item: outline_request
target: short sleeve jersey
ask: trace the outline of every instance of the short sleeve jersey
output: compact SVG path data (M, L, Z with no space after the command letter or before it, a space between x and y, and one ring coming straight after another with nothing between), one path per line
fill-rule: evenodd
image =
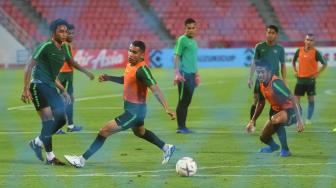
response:
M68 56L64 48L57 48L54 43L50 40L48 40L37 47L32 56L34 61L36 61L36 65L33 67L32 74L32 79L35 79L47 84L52 87L56 87L55 82L56 78L59 73L60 70L63 65L65 60L69 61L71 57Z

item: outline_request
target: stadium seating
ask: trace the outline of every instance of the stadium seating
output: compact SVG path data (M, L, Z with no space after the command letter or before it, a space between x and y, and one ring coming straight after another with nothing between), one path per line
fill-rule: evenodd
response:
M165 46L164 42L162 42L157 34L146 25L144 20L141 16L131 5L128 1L118 0L113 1L97 0L89 0L85 1L73 0L62 0L58 1L50 0L31 0L31 5L46 19L48 23L57 18L66 18L70 23L74 23L76 28L76 40L79 48L124 48L128 46L130 41L136 39L145 41L150 48L161 48Z
M14 21L15 19L16 24L20 26L22 30L28 34L28 35L37 39L39 37L39 33L37 32L37 28L35 24L32 23L29 19L25 17L21 11L15 6L13 4L11 0L2 0L1 2L1 6L4 12L5 11ZM19 40L21 41L25 41L24 37Z
M249 1L240 0L234 1L230 1L214 0L210 1L196 0L183 0L185 1L173 0L168 1L162 0L149 0L151 5L157 13L159 17L166 26L172 36L175 38L184 32L184 27L183 22L186 18L191 17L195 19L198 23L198 30L200 42L200 47L213 47L211 44L216 41L256 41L261 40L265 37L264 30L265 27L261 18L259 17L255 8Z
M171 41L163 41L157 32L147 24L141 14L129 1L121 0L32 0L24 0L32 6L41 17L40 19L48 23L57 18L64 18L75 25L76 29L76 43L79 48L123 48L127 47L130 41L135 39L144 40L147 44L149 48L157 48L172 47ZM251 1L245 0L226 1L222 0L148 0L149 8L158 17L167 31L172 41L184 32L184 26L183 21L190 16L198 22L198 33L197 37L200 47L231 47L252 46L258 41L265 39L265 25ZM296 44L303 39L304 35L308 32L314 33L319 41L333 41L336 37L336 1L332 0L317 1L309 0L305 1L297 0L285 0L281 1L270 1L271 4L283 30L288 37L290 41L283 41L287 44ZM38 41L44 40L48 37L48 33L41 33L37 25L32 22L20 9L12 0L1 0L0 5L3 11L13 19L29 36ZM25 38L20 36L19 39Z
M282 27L287 35L291 41L302 41L305 34L310 33L314 33L319 41L328 41L336 38L336 13L335 15L336 7L336 1L332 0L317 1L307 0L309 1L291 0L283 0L281 1L270 1L271 4L279 20Z

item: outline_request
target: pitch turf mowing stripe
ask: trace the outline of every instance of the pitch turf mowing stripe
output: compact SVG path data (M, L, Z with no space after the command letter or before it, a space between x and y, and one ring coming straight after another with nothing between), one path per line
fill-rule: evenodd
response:
M330 133L332 134L324 134L322 138L319 134L313 134L313 136L319 144L323 151L330 151L329 158L328 156L327 162L329 162L333 160L336 160L336 154L334 145L335 141L335 134ZM319 109L324 107L325 106L329 105L329 103L323 103L319 102L322 97L323 97L319 91L321 87L322 88L327 88L331 86L328 84L323 83L319 83L319 80L317 80L317 95L315 99L316 106L313 118L313 120L317 118L323 118L324 114L323 112L319 111ZM315 185L315 187L335 187L336 184L335 181L329 179L323 181L322 179L316 178ZM335 168L330 168L330 167L326 165L325 167L320 169L320 174L327 173L333 173L335 172ZM306 101L302 100L300 101L303 102L307 103ZM310 125L314 127L314 124ZM332 98L330 97L329 101Z
M1 171L2 173L11 174L20 174L21 170L25 170L27 168L24 166L20 166L25 163L18 162L21 161L27 158L25 154L26 154L27 148L28 147L27 142L20 137L17 136L15 137L8 135L2 137L4 143L7 143L3 146L6 147L7 152L3 152L3 156L1 157L4 162L9 164L2 164L1 167ZM6 123L1 125L1 128L9 130L13 127L17 127L21 126L19 125L14 121L15 119L13 116L5 111L0 111L1 115L4 115L0 117L6 117ZM22 177L17 177L14 182L12 178L4 179L1 185L1 187L20 187L20 185L22 181ZM4 101L0 103L0 109L4 109L2 105L6 106L6 102Z

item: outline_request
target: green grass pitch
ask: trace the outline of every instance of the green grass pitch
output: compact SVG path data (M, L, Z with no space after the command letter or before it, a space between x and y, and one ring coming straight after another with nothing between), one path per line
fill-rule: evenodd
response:
M162 153L158 148L134 136L128 131L116 134L108 138L104 145L86 164L85 168L77 169L69 165L62 167L48 166L37 160L28 146L28 141L37 135L41 128L40 121L32 105L25 105L20 100L23 78L23 70L0 70L0 187L168 187L269 187L336 187L336 134L330 131L336 127L335 105L336 107L335 68L330 68L318 79L315 112L312 125L306 127L303 133L297 134L294 124L287 129L289 146L294 156L286 158L279 158L279 151L271 154L260 154L256 152L263 146L259 140L259 133L267 118L269 106L265 107L264 112L257 122L257 131L250 136L245 133L244 128L248 120L250 105L252 101L252 90L247 88L248 68L228 68L224 69L200 69L202 84L196 90L189 111L187 125L196 133L185 135L175 134L176 122L170 120L154 97L149 93L148 100L148 110L145 126L165 141L177 145L177 151L167 166L161 166ZM122 113L122 86L114 83L98 83L98 81L90 81L82 74L76 71L74 82L76 99L74 117L75 123L85 126L81 133L72 133L53 136L54 153L62 160L64 154L82 154L92 142L100 128L109 120ZM177 88L172 85L173 70L152 69L153 75L157 80L171 108L175 109L177 101ZM175 162L183 156L189 156L195 159L198 165L198 172L194 177L182 178L175 173ZM124 70L96 70L95 74L105 73L113 75L121 75ZM288 84L293 90L295 83L291 68L288 67ZM301 102L306 117L306 97Z

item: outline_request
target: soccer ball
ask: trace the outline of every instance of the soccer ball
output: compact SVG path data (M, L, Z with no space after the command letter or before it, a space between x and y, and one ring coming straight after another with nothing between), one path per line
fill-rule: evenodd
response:
M180 159L179 159L176 164L176 170L177 174L183 177L187 177L195 175L197 171L197 165L195 161L192 158L188 157L184 157Z

